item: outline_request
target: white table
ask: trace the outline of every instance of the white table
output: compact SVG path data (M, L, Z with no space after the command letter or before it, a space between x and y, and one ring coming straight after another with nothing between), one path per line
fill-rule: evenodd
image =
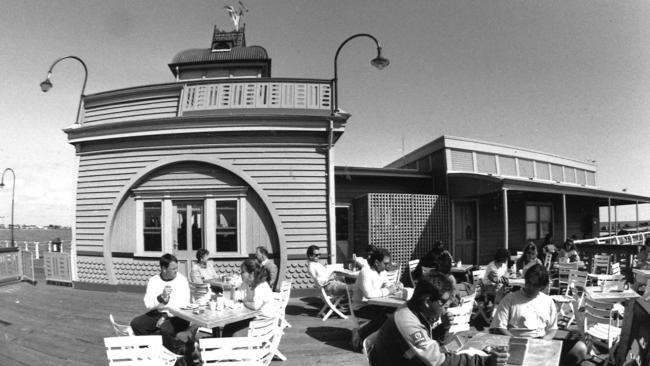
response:
M397 292L399 293L382 297L368 299L367 303L371 305L376 305L380 306L398 308L404 306L413 293L413 289L409 288L406 288L408 293L407 295L407 299L404 299L402 292Z
M528 344L524 360L524 366L555 366L559 365L562 345L562 341L558 340L528 339ZM485 333L477 333L464 344L459 350L476 349L481 350L487 346L505 346L509 344L510 336ZM508 363L507 365L512 365Z
M585 292L586 296L593 300L597 301L610 302L614 302L625 301L631 299L639 298L640 296L638 293L631 289L627 289L622 291L618 291L606 290L604 293L599 286L589 286L585 288Z
M219 336L224 326L241 320L253 318L262 312L259 310L252 310L242 305L244 304L240 304L234 308L229 308L227 307L222 310L211 310L205 306L202 306L197 309L203 310L203 312L195 315L195 310L190 310L171 308L169 310L172 314L197 325L201 327L209 328L213 329L213 335Z
M634 290L638 290L640 286L646 285L647 281L650 280L650 269L633 269L634 277L635 277L634 282ZM646 287L646 292L648 291Z

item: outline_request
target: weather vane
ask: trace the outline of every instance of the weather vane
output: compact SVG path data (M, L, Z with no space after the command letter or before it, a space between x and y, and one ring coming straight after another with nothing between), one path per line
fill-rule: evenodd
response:
M232 6L229 5L224 7L228 12L233 22L235 27L235 31L239 31L239 26L240 20L245 12L248 12L248 10L241 1L238 1L239 6L237 10Z

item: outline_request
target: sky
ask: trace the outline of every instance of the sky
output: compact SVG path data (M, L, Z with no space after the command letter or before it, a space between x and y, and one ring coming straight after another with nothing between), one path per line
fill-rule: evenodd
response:
M413 0L407 1L339 0L244 0L249 12L245 14L247 44L264 46L272 59L273 77L333 78L333 56L339 44L349 36L361 32L373 34L380 42L391 65L380 72L369 65L376 52L371 40L360 38L348 43L339 56L339 107L352 114L344 134L336 146L336 165L381 167L443 134L518 146L596 163L598 188L650 196L650 2L643 0ZM128 87L175 81L167 65L181 49L209 48L214 24L225 31L234 28L223 6L236 5L234 0L0 0L0 68L0 169L12 168L16 173L14 222L39 225L72 223L77 158L62 129L74 123L83 77L82 67L70 59L57 64L52 75L53 88L45 95L38 88L54 59L72 54L84 60L88 68L87 94ZM0 189L0 223L9 223L12 177L6 173L4 189Z

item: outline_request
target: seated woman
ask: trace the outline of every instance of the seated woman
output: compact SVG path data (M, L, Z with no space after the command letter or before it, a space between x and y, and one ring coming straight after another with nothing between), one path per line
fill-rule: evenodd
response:
M518 259L516 263L516 267L520 270L523 277L527 270L534 265L537 264L543 265L542 261L538 257L538 252L537 247L535 243L531 241L525 246L523 255Z
M260 310L261 314L256 318L270 318L277 316L273 293L268 282L268 270L261 265L256 259L246 259L240 267L242 280L242 286L245 291L245 295L243 301L243 305L247 308L254 310ZM249 319L232 323L223 328L223 336L247 336Z
M197 262L193 264L190 274L190 282L197 284L209 283L214 293L220 293L223 291L218 282L218 275L216 272L214 263L210 260L208 260L209 256L209 251L203 248L197 250L196 254Z
M508 249L500 248L494 253L494 260L487 265L483 281L485 293L494 297L494 304L498 304L506 292L508 281L508 268L507 264L510 256Z
M637 267L640 269L650 269L650 237L645 239L644 245L639 251L637 257Z
M576 247L572 239L567 239L564 243L562 248L559 254L559 259L568 262L576 262L580 260Z

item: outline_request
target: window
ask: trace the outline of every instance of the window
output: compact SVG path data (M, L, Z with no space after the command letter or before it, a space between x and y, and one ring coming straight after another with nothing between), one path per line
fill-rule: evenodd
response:
M144 251L151 251L158 252L162 251L162 242L161 219L161 213L162 211L160 202L144 202L143 234L144 246Z
M216 203L216 233L215 237L217 253L239 253L238 228L238 202L235 200L218 200Z
M534 204L536 205L526 205L526 239L541 239L543 238L552 231L552 205Z
M165 253L178 252L192 253L201 248L209 250L212 256L221 257L241 256L246 254L245 225L246 189L237 187L237 189L223 190L186 190L158 192L150 189L146 190L134 189L136 207L136 252L137 256L158 256Z

